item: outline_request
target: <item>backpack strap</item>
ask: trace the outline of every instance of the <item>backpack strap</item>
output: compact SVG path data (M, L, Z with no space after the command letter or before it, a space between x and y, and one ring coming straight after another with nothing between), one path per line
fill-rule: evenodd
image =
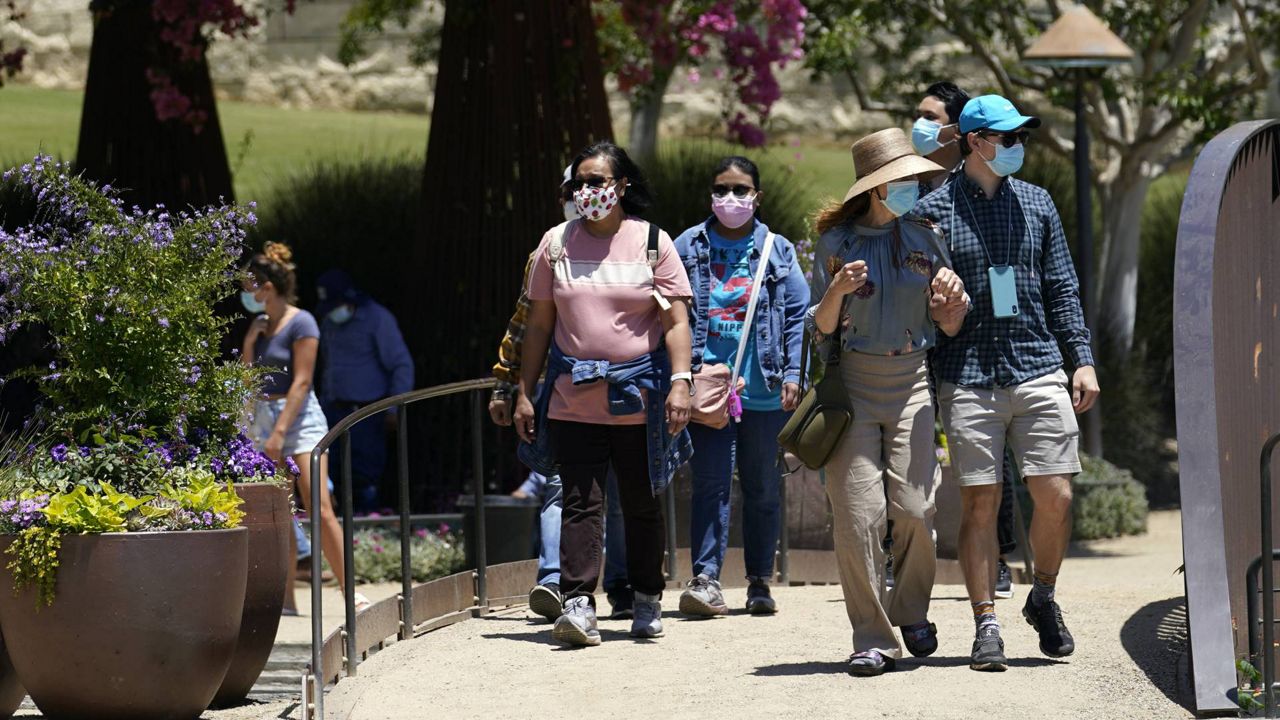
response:
M564 238L567 228L571 221L566 221L553 228L547 253L549 263L554 268L564 256Z
M657 268L659 256L659 228L655 223L648 223L647 259L651 272Z
M648 223L647 255L647 262L651 272L652 290L652 295L661 309L665 311L671 309L671 303L665 298L657 287L656 278L656 270L659 260L659 235L660 229L655 223Z

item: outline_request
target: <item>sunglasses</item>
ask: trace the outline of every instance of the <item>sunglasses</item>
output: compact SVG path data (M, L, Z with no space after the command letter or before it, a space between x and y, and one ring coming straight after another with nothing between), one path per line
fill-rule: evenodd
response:
M615 178L611 177L597 176L593 176L588 178L574 178L569 182L569 186L572 191L576 191L585 186L597 189L608 187L611 183L615 182Z
M1026 131L1018 131L1011 133L979 133L979 136L994 144L998 143L1002 145L1006 148L1011 148L1019 144L1028 144L1030 137L1030 133Z
M712 195L716 197L725 197L730 193L739 198L744 198L757 190L754 187L740 184L731 186L722 184L714 184L711 189Z

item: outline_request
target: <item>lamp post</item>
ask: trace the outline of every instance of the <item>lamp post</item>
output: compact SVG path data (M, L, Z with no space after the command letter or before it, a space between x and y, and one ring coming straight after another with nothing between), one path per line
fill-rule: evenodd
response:
M1133 51L1084 5L1076 5L1063 13L1023 54L1024 63L1073 70L1075 82L1075 134L1074 153L1077 211L1077 244L1081 300L1087 325L1094 330L1094 246L1092 216L1089 138L1085 117L1085 85L1088 69L1124 64L1133 61ZM1101 426L1096 409L1084 417L1084 438L1086 452L1098 456L1102 451Z

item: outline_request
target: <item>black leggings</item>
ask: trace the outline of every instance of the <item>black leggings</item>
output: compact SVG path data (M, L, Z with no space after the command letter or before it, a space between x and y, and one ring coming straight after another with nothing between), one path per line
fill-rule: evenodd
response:
M645 425L603 425L551 420L549 428L562 483L562 524L560 541L561 589L564 597L593 596L599 580L602 552L604 496L609 466L614 467L624 521L628 576L631 587L639 593L659 595L665 587L663 564L665 548L665 528L660 499L652 494L648 471L648 452Z

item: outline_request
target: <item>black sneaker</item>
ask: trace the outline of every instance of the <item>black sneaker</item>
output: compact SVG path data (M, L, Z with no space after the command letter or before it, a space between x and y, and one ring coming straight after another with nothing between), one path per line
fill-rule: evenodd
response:
M926 657L933 654L938 649L937 630L936 625L926 620L909 626L904 626L900 628L904 644L909 652L915 657Z
M977 671L994 672L1002 672L1007 670L1008 661L1004 653L1004 645L999 633L999 627L991 624L978 629L972 650L970 668Z
M529 594L528 603L530 609L535 613L553 622L563 614L563 602L558 583L546 583L535 586Z
M1023 609L1023 616L1039 633L1039 645L1042 652L1049 657L1058 658L1069 656L1074 652L1074 639L1063 622L1061 609L1055 601L1049 600L1038 605L1033 603L1030 594Z
M752 579L747 590L746 608L749 613L754 615L773 614L777 612L776 602L772 597L768 583L760 579Z
M611 608L610 620L634 619L634 592L629 588L622 588L607 592L607 595Z
M998 561L997 578L994 593L995 597L999 599L1008 599L1013 597L1014 593L1012 585L1012 574L1010 568L1002 557Z
M895 584L894 571L894 559L892 555L889 555L886 560L885 577L885 587L888 589L893 589Z

